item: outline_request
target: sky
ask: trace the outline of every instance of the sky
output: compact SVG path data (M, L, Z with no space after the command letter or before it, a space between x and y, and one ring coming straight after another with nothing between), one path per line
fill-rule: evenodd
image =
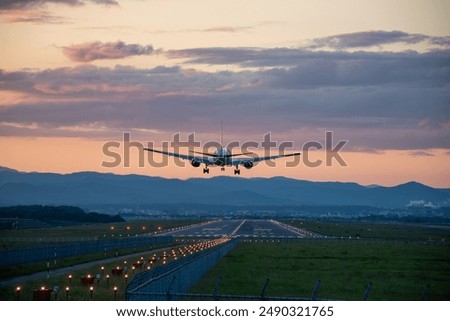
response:
M270 152L278 154L280 145L289 147L284 152L301 151L302 155L294 167L289 160L277 160L275 168L263 163L250 170L241 169L242 177L261 177L284 176L315 181L337 181L391 186L414 180L435 187L450 187L450 1L436 0L376 1L354 0L254 1L168 0L5 0L0 3L0 165L24 171L69 173L80 171L92 171L183 178L203 176L201 169L167 160L167 167L154 166L138 147L129 147L124 141L124 132L135 145L161 147L173 141L178 132L181 141L194 134L200 150L211 141L220 142L220 124L223 120L224 143L257 144L251 151L261 155L264 136L269 133L275 145ZM232 170L211 169L210 175L233 175ZM326 147L326 132L332 132L333 141ZM121 159L116 167L107 166L115 159L114 154ZM318 161L320 165L310 166L311 161ZM338 150L340 141L347 142Z

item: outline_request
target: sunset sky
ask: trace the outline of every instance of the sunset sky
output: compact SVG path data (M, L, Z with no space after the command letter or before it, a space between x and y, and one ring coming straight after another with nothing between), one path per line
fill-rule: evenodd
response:
M149 141L159 148L179 133L183 140L192 132L203 147L208 141L220 141L220 121L224 123L224 142L261 142L269 131L277 146L283 142L294 142L289 151L302 151L307 143L313 141L325 145L325 132L333 131L333 147L341 140L348 141L339 153L348 166L341 166L335 160L327 167L325 151L313 149L309 154L310 160L323 160L323 165L313 168L307 167L303 159L296 167L286 167L287 161L279 159L275 168L260 164L251 170L241 169L241 177L283 176L316 181L337 181L391 186L411 181L417 181L435 187L450 187L450 0L335 0L274 1L148 0L0 0L0 165L24 171L69 173L83 170L182 178L205 176L199 168L177 166L170 159L167 167L157 168L147 163L139 167L139 148L131 148L130 166L106 167L101 164L112 159L103 153L103 145L114 140L122 145L123 133L130 133L131 140L146 145ZM222 172L212 168L209 175L233 175L231 168ZM124 159L123 147L116 151Z

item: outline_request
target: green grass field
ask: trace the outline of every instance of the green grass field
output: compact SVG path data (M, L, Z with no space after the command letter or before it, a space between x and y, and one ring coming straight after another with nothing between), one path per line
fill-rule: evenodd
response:
M206 220L189 220L142 220L117 223L99 224L77 225L51 228L35 229L13 230L0 230L0 249L6 249L60 243L88 240L105 239L110 239L120 237L132 236L138 234L152 233L173 228L204 222Z
M388 240L432 241L436 241L446 243L450 242L450 228L446 226L430 226L409 224L387 223L358 222L350 221L327 221L305 220L290 220L283 223L294 226L307 229L314 232L331 236L344 237L377 239Z
M267 296L290 296L307 298L311 296L316 281L321 279L321 286L317 297L324 299L351 300L362 300L368 283L372 282L373 286L368 300L420 300L426 285L430 285L429 300L450 300L450 246L443 246L386 242L342 241L330 240L328 241L303 241L296 243L242 243L207 274L197 286L193 289L192 293L212 293L217 279L222 278L218 294L249 295L259 296L266 279L270 280L266 293Z

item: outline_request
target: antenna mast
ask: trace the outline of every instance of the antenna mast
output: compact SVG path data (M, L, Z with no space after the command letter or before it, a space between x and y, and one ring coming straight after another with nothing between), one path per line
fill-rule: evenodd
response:
M221 120L221 147L223 147L223 120Z

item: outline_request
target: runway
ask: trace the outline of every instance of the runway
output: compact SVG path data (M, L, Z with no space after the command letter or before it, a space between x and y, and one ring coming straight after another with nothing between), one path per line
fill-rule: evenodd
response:
M167 232L159 235L168 235L176 237L222 237L226 236L231 237L256 238L295 238L316 237L318 236L303 229L298 229L274 220L219 220L192 227Z

